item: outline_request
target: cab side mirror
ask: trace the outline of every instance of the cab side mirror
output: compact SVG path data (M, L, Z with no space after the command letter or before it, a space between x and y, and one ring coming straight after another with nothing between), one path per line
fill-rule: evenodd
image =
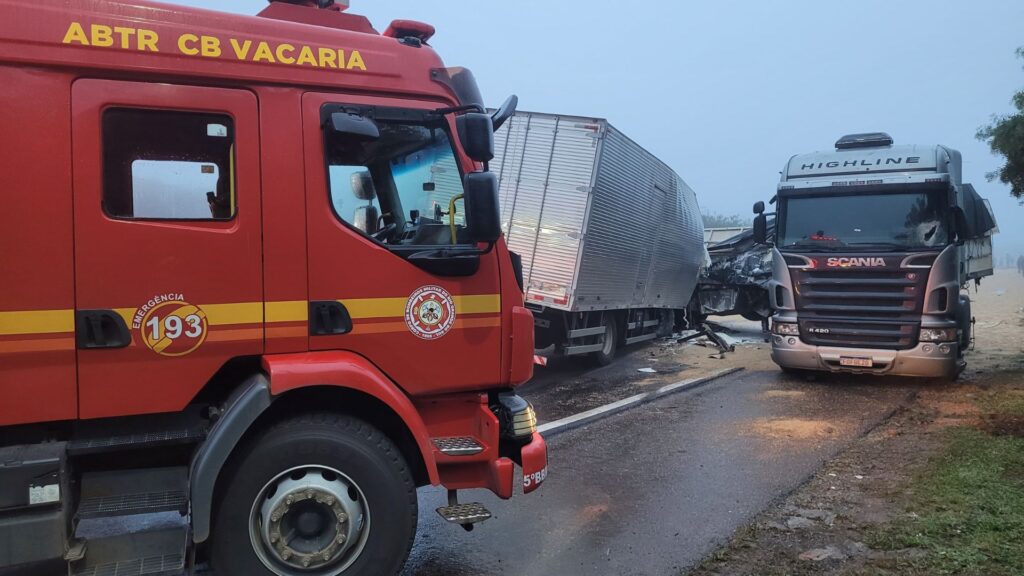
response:
M494 158L494 129L491 116L481 113L466 113L456 119L456 124L460 141L467 156L477 162L486 163Z
M503 124L515 114L518 104L518 97L512 94L492 116L493 127L494 131L499 130Z
M762 212L756 215L753 221L753 228L752 233L754 242L762 245L767 244L767 216ZM763 202L761 206L763 211Z
M379 128L373 120L366 117L345 112L336 112L331 115L329 127L334 133L348 135L363 140L375 140L380 138L380 133Z
M763 214L765 210L765 205L763 201L757 201L753 206L753 214Z
M464 182L465 219L471 241L491 243L496 242L501 234L500 214L497 176L490 172L475 172L465 175Z

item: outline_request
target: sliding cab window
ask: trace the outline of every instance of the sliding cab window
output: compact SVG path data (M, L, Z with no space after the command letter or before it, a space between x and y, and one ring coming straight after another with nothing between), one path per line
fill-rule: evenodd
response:
M325 148L328 170L330 200L336 217L360 232L390 247L470 245L465 225L462 176L445 120L435 114L404 110L392 114L396 119L389 119L388 111L379 109L361 116L376 125L378 135L347 133L325 127Z
M237 210L234 176L234 132L232 118L219 114L116 108L105 110L102 120L103 140L103 208L108 216L121 219L202 221L207 220L232 220Z

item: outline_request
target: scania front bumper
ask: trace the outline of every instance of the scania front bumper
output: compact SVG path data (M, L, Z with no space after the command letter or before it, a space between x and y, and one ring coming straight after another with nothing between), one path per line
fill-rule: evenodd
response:
M806 344L797 336L772 335L772 360L783 368L850 373L941 378L954 378L961 368L959 357L959 345L954 342L938 342L920 343L913 348L904 350L892 350L868 348L831 347ZM843 359L870 359L872 367L859 367L843 365Z

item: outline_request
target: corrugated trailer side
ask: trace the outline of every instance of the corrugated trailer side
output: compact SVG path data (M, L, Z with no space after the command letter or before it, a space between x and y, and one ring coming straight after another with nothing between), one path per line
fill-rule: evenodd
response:
M694 192L666 165L602 119L520 112L496 136L496 157L490 166L499 177L504 227L510 248L522 256L527 302L534 308L538 349L553 345L565 355L593 354L600 364L610 361L619 342L629 343L653 338L677 324L689 304L703 258L703 227Z
M525 284L528 300L561 309L572 307L572 292L577 279L579 253L585 226L585 217L597 161L602 121L587 118L525 112L516 114L496 136L496 156L490 167L499 177L503 225L510 248L522 257Z
M686 308L695 287L703 257L703 226L694 192L673 170L615 128L608 126L602 145L575 292L574 310L598 310L640 308Z

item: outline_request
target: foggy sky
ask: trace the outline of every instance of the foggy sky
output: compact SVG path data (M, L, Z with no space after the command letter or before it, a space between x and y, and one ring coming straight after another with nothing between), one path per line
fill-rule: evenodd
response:
M397 18L427 21L439 29L431 43L449 65L464 65L473 69L489 105L496 106L511 92L520 95L520 109L606 118L670 165L696 190L703 211L749 216L751 203L772 197L783 164L794 154L832 148L837 137L851 132L888 131L898 143L943 144L962 151L965 178L992 202L1002 233L996 237L996 253L1024 253L1024 210L1002 184L986 182L984 175L1000 163L973 134L994 113L1009 113L1011 95L1024 86L1024 62L1014 57L1014 49L1024 44L1024 3L1019 0L864 0L856 3L801 0L774 2L556 0L485 1L455 0L352 0L351 12L366 15L380 31ZM182 0L184 4L253 15L265 6L264 0Z

